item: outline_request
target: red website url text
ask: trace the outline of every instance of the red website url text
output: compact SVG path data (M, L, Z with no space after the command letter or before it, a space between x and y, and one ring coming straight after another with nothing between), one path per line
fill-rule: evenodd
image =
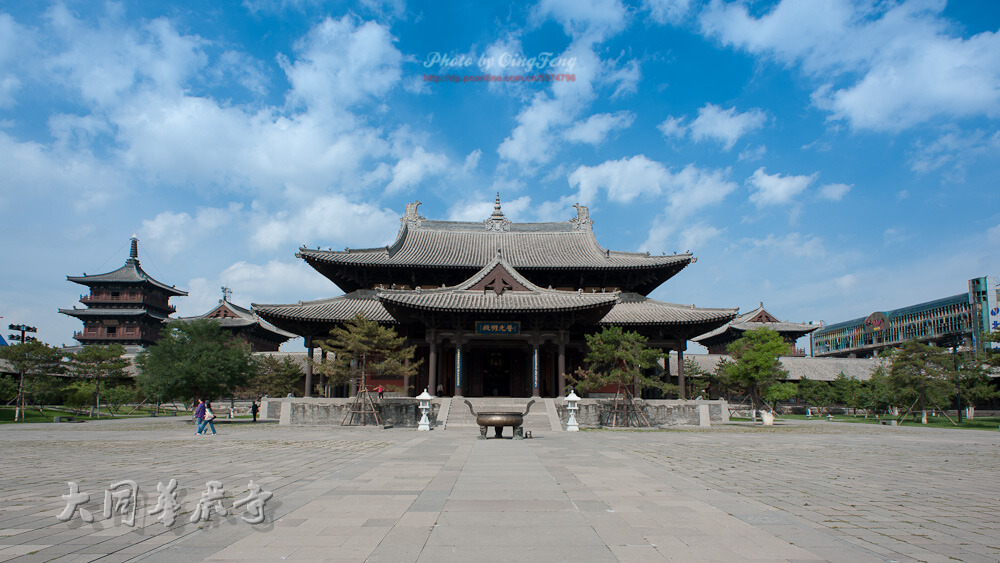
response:
M463 83L492 82L509 82L532 83L563 82L575 82L576 79L575 74L543 74L521 75L486 75L423 74L423 81L436 83L440 82Z

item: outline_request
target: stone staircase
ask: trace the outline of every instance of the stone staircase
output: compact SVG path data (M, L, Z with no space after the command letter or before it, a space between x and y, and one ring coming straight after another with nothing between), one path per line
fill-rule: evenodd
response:
M530 398L487 397L466 398L473 406L476 412L516 412L523 413ZM444 428L448 430L458 430L479 429L475 419L463 399L452 398L449 411ZM545 431L551 428L550 418L546 408L545 399L536 399L524 421L523 428L528 431ZM511 430L507 429L506 434L509 436ZM494 435L490 430L490 436Z

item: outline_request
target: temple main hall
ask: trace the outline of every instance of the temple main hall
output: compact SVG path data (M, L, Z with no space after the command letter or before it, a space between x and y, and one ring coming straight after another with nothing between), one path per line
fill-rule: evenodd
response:
M647 295L696 260L690 253L654 255L605 249L597 242L587 206L575 205L576 216L564 222L516 223L505 218L498 195L491 215L480 222L430 221L418 213L419 202L407 204L396 241L386 247L338 250L302 247L296 255L343 290L342 296L290 304L253 304L253 312L279 328L304 337L309 357L317 362L318 341L328 336L331 329L359 315L394 328L417 348L416 356L423 360L413 380L368 380L369 385L397 386L412 396L426 389L456 396L552 397L565 395L565 375L581 366L586 352L585 336L612 324L647 336L650 346L683 355L688 340L724 325L739 314L736 308L704 308L652 300ZM306 369L305 396L340 394L320 376L314 377L311 364Z

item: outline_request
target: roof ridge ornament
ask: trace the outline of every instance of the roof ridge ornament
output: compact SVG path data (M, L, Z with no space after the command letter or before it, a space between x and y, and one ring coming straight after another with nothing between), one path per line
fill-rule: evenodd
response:
M418 213L418 208L422 203L416 200L415 202L406 204L404 215L401 219L403 226L409 225L418 228L422 225L422 221L426 219Z
M133 234L131 238L131 244L129 257L128 262L139 264L138 253L138 239L136 234Z
M569 221L573 225L575 229L579 230L590 229L592 226L593 222L589 217L589 207L577 203L572 206L577 209L577 216Z
M508 231L511 223L504 215L501 209L500 196L499 192L497 192L493 211L489 218L484 221L484 225L487 231L491 231L504 232Z

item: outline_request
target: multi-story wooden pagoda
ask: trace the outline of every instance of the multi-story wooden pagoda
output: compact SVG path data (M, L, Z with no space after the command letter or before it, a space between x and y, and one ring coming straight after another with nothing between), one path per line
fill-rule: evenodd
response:
M805 350L794 347L797 339L819 329L819 325L781 321L765 309L762 302L759 307L735 318L721 327L692 339L707 348L709 354L728 354L727 346L742 337L745 332L753 329L764 327L778 332L790 347L790 356L805 356Z
M167 318L177 309L168 303L171 297L187 296L186 292L158 281L145 272L141 267L138 255L138 239L133 235L129 257L122 267L111 272L95 275L67 276L67 280L90 287L90 295L81 295L80 300L87 308L60 309L61 313L83 320L84 327L82 331L74 333L74 338L84 345L120 343L125 346L145 347L156 342Z
M359 314L394 327L418 347L418 356L424 360L414 381L394 382L418 392L426 387L433 392L439 384L454 396L552 396L564 394L564 375L579 366L585 353L585 335L608 325L620 325L649 337L651 346L683 353L688 339L718 327L737 316L737 308L699 308L656 301L645 296L695 260L691 254L655 255L607 250L597 243L587 207L576 205L577 216L565 222L514 223L504 217L498 195L492 215L481 222L432 221L418 215L419 202L407 205L396 242L386 247L340 251L302 248L297 255L348 293L342 296L292 304L253 304L253 310L279 328L304 336L310 358L317 339L327 337L331 328ZM312 371L307 368L306 396L313 393Z
M218 305L210 311L202 315L177 318L176 322L189 322L201 319L209 319L219 323L222 329L231 333L237 338L244 340L249 344L253 352L277 352L281 344L296 336L296 335L280 329L260 317L251 310L232 303L230 299L231 291L226 287L222 287L223 296Z

